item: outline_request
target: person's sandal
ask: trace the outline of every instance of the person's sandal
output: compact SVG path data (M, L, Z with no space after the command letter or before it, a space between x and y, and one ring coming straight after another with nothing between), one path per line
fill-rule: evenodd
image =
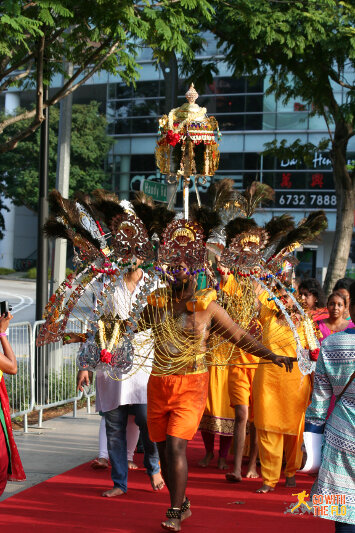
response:
M166 515L167 519L176 519L181 521L181 508L175 508L171 507L173 508L168 508ZM180 531L180 524L176 524L173 520L170 524L163 522L161 524L164 529L172 531Z

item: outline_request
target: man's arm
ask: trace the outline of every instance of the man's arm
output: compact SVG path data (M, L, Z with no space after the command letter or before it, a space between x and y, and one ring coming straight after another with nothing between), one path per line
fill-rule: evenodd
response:
M63 340L63 344L80 343L84 343L86 342L88 337L86 333L81 333L67 332L65 333L64 333L62 338Z
M247 352L257 357L269 360L278 366L282 367L284 365L287 371L291 371L293 366L294 359L277 355L272 352L243 329L235 322L230 317L226 311L221 306L215 302L212 302L208 308L212 315L212 320L215 326L214 331L233 344Z
M88 386L90 385L89 372L86 370L79 370L77 376L77 390L83 391L84 390L83 386Z

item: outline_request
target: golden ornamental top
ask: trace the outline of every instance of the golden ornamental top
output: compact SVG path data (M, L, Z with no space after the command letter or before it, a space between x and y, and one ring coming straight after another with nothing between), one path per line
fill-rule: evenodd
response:
M197 92L194 87L194 85L192 82L189 89L185 94L185 96L187 100L190 104L194 104L197 99L199 96Z

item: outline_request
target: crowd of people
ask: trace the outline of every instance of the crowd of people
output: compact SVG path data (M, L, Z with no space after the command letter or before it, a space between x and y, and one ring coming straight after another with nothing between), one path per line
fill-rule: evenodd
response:
M118 419L123 407L126 414L116 427L116 440L109 439L108 453L112 466L113 488L105 492L105 496L121 496L127 489L127 471L130 460L125 443L130 441L130 432L126 435L127 417L132 411L133 401L123 400L114 408L112 398L116 398L123 386L137 394L140 389L140 410L148 408L147 423L152 446L158 447L162 477L152 484L155 491L167 484L171 498L171 510L162 524L165 529L177 531L181 528L181 522L191 514L190 503L186 495L187 471L186 447L200 426L206 453L198 464L205 468L213 461L215 436L219 435L219 452L217 466L220 470L229 469L227 459L230 451L234 457L232 470L226 473L226 481L237 483L243 480L243 456L248 455L245 477L258 478L257 458L260 462L262 484L257 492L263 494L274 490L280 478L283 460L285 464L286 487L295 487L295 473L300 469L303 457L302 444L306 412L312 398L313 376L302 376L296 363L291 372L285 372L282 363L283 357L286 367L296 360L296 344L292 331L275 304L260 293L259 300L259 321L262 327L261 344L255 340L252 349L249 338L248 352L241 350L246 343L245 335L231 339L239 353L238 362L243 365L212 365L207 373L206 368L190 374L184 369L183 375L154 376L146 377L145 388L141 382L137 388L132 378L120 383L112 380L111 390L101 386L97 375L98 407L105 420L107 436L112 432L107 426L107 420ZM321 286L316 279L303 280L298 287L299 299L319 326L320 342L335 333L355 328L350 316L350 280L345 278L337 283L326 304ZM181 284L175 284L176 305L174 311L181 314L193 291L193 281L188 279L182 268L180 278ZM144 272L138 269L127 277L125 289L133 295L144 278ZM225 273L221 280L222 291L233 293L233 275ZM258 364L258 357L262 355L278 354L276 365ZM117 476L117 453L118 441L121 447L120 468L124 473L124 484L120 483ZM223 322L225 317L214 310L213 321L221 320L225 328L231 327L237 332L237 325ZM292 307L292 300L287 292L281 288L280 295L287 306ZM87 373L79 372L78 381L79 387L89 379ZM112 409L103 406L101 394L111 398ZM152 471L145 455L145 466L152 479ZM329 418L335 399L334 395L327 410ZM145 427L140 429L145 440L147 436ZM155 330L151 322L147 327L149 331ZM154 318L158 323L161 318L156 312ZM353 472L353 465L349 464L348 473ZM347 379L349 367L342 378ZM70 342L77 340L73 334ZM304 334L299 327L300 338ZM201 327L205 324L201 316ZM218 350L223 352L223 344Z
M300 469L303 457L302 445L305 422L307 431L324 432L324 445L321 467L313 489L314 494L345 494L348 507L346 516L332 516L338 532L355 532L355 451L354 423L355 417L355 283L347 277L338 281L326 302L320 284L314 279L303 280L297 287L297 294L309 314L319 325L321 348L314 375L302 376L297 365L295 340L292 331L275 304L260 293L258 299L260 332L257 339L239 327L215 301L211 301L204 310L186 314L185 309L195 290L195 278L182 267L175 276L171 313L180 317L186 330L196 332L207 346L211 329L216 325L238 352L241 364L210 366L208 371L201 356L193 368L159 376L159 366L154 366L157 357L167 357L167 348L154 337L154 331L165 318L151 299L141 315L141 330L136 333L136 350L146 350L144 357L151 360L154 372L150 375L142 368L127 380L113 380L100 371L96 374L97 409L102 416L100 427L100 453L92 465L96 468L106 468L110 461L113 487L102 494L106 497L117 497L127 492L128 468L134 468L133 451L137 442L139 429L144 449L144 464L153 489L160 490L166 485L170 494L171 505L162 526L169 531L179 531L183 520L191 515L190 502L186 493L188 469L186 454L187 445L200 426L206 453L198 464L203 467L213 464L215 435L219 435L219 454L217 466L221 471L229 469L228 454L233 453L233 467L225 475L226 481L236 483L246 477L259 478L257 460L260 465L262 484L256 492L263 494L274 490L280 478L283 462L287 487L295 487L295 473ZM0 495L4 489L8 478L25 479L12 434L3 373L14 374L17 370L16 359L5 334L12 315L0 317L0 340L3 350L0 359ZM128 273L116 288L117 313L124 318L129 317L134 301L145 282L145 272L139 268ZM227 294L233 293L233 275L223 272L220 288ZM78 389L89 384L89 374L85 369L78 372ZM280 287L280 294L286 307L292 307L293 303L288 293ZM84 337L71 334L65 337L64 343L82 342ZM249 458L245 473L243 469L243 457L247 454ZM258 365L260 357L273 363Z

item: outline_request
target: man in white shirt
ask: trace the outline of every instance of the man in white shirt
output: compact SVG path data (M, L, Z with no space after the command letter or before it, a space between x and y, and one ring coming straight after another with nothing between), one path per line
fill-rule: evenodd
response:
M111 497L118 496L127 492L127 481L128 473L126 432L128 415L135 415L135 422L139 427L144 449L144 465L150 478L153 489L158 490L163 488L164 482L160 472L159 457L157 447L149 438L147 424L147 384L149 377L149 368L141 368L127 379L117 380L113 379L106 372L98 372L96 378L96 409L102 413L105 418L108 450L112 468L111 476L114 484L113 488L104 492L102 496ZM144 271L138 268L126 274L124 280L120 280L117 285L114 296L115 313L124 320L129 318L129 313L145 281ZM147 361L151 360L153 356L153 342L148 331L136 334L132 343L136 354ZM88 371L82 370L78 374L78 386L82 391L82 386L89 383ZM75 342L73 335L71 342Z

